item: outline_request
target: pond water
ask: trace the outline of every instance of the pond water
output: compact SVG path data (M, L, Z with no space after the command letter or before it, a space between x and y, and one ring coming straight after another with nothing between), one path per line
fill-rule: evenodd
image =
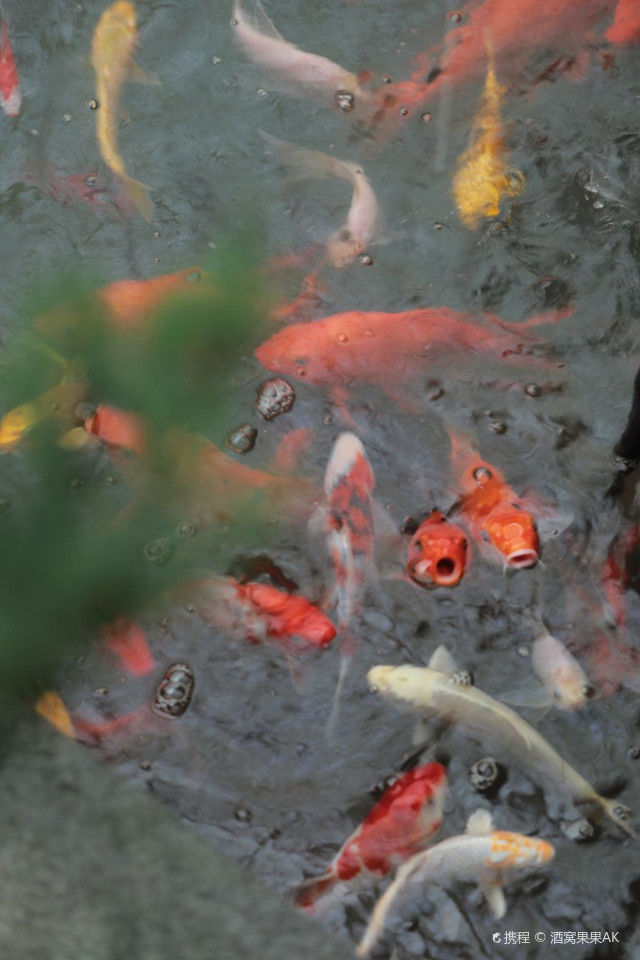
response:
M103 3L26 0L9 12L25 100L19 120L4 119L1 173L4 337L16 330L24 290L44 276L80 265L103 282L164 274L198 262L247 223L261 244L265 261L319 244L343 222L351 192L340 179L289 181L258 131L357 163L365 170L382 210L381 242L367 249L374 262L323 268L319 298L309 303L309 321L347 310L405 311L420 306L493 313L515 325L540 312L572 305L573 314L536 332L561 366L550 370L475 353L426 355L417 382L399 374L390 396L373 383L351 382L347 421L326 390L300 378L294 408L267 423L256 412L256 390L268 374L255 358L241 357L229 428L248 421L258 428L255 447L241 462L267 470L284 435L303 426L314 436L296 471L321 483L332 446L339 432L355 425L376 475L376 500L399 533L405 517L452 507L456 485L448 467L450 430L464 432L516 490L555 511L557 536L544 542L536 568L507 572L477 551L459 587L426 591L399 577L403 566L384 557L363 602L359 647L347 683L336 735L329 742L323 735L339 669L337 649L311 659L296 690L283 655L273 648L232 643L178 604L141 618L158 668L150 677L127 679L94 652L65 671L60 690L74 712L98 719L118 716L148 703L169 664L186 661L195 673L194 697L184 716L151 731L133 731L98 745L112 766L287 898L306 877L321 872L373 804L376 788L399 771L413 750L411 721L368 692L365 673L376 663L425 663L441 642L491 695L535 683L526 653L533 637L525 613L537 608L590 672L598 693L578 714L551 710L533 722L563 756L601 791L640 811L639 726L640 674L605 671L596 644L636 646L640 604L634 590L627 592L627 631L608 627L600 573L614 538L633 524L633 498L606 497L616 470L612 450L626 420L640 348L637 318L640 307L640 76L637 46L613 48L594 39L610 15L606 2L594 29L576 25L533 45L528 64L502 62L508 91L502 106L512 161L526 177L525 191L505 204L501 215L472 232L460 222L450 187L482 91L484 69L432 96L422 108L385 126L368 126L360 111L342 112L329 100L275 89L234 43L230 4L139 0L139 64L161 84L125 86L120 143L132 175L151 186L153 221L121 216L96 146L90 43ZM438 731L425 756L447 760L450 790L441 837L459 834L476 806L490 807L497 827L542 836L557 848L550 869L507 887L507 916L495 922L472 886L430 887L388 932L379 955L463 958L516 956L513 945L493 941L495 932L531 931L517 957L638 957L640 864L636 845L606 824L589 843L573 843L546 813L540 787L510 764L500 790L488 800L472 789L467 768L490 751L457 730ZM446 0L305 3L301 0L272 0L268 11L284 37L350 68L400 80L411 74L413 59L453 29ZM226 573L249 555L266 555L315 603L327 597L331 583L318 541L275 515L266 537L225 545L219 568ZM318 921L355 944L380 886L331 904ZM549 946L553 931L619 931L620 944ZM97 177L89 202L65 193L65 177ZM297 296L305 269L298 267L278 275L282 300Z

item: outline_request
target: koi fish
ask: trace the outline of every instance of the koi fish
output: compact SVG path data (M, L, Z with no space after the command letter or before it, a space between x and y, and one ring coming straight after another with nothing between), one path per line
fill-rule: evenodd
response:
M552 323L570 314L573 310L552 311L532 317L520 324L508 325L494 315L478 316L441 307L390 313L360 310L336 314L311 322L293 324L276 332L255 350L255 355L264 368L320 386L329 388L336 403L343 408L348 395L347 387L355 381L376 385L396 400L399 385L418 380L434 361L461 351L489 354L508 364L544 366L545 362L525 352L540 341L526 331L528 327Z
M507 484L502 473L494 466L482 460L464 437L451 434L451 449L452 463L459 478L461 493L458 507L469 523L474 537L480 543L489 542L504 559L506 565L515 569L525 568L536 564L539 558L539 538L532 515L523 507L523 502Z
M3 16L0 26L0 101L5 114L10 117L18 117L21 109L21 94L17 69L9 38L8 23Z
M630 837L636 835L630 823L631 811L623 803L600 796L588 782L564 760L536 729L502 703L466 682L457 682L461 677L457 672L443 672L437 667L452 658L442 646L432 656L429 667L399 666L376 666L370 670L367 677L370 689L401 710L415 711L419 716L433 715L466 728L473 736L482 738L482 745L498 750L543 787L548 810L553 805L552 820L562 815L564 807L588 807L598 817L607 816Z
M249 16L242 8L240 0L234 0L232 25L238 42L249 58L257 66L280 78L291 91L303 94L310 91L317 91L333 96L338 93L350 94L354 98L366 98L367 94L360 86L360 78L324 57L301 50L281 36L259 2L255 1L253 16Z
M351 203L345 223L327 239L325 249L326 258L334 267L342 268L353 262L365 249L374 236L379 218L379 206L371 185L360 166L317 151L300 148L260 131L262 136L285 164L294 170L296 178L333 176L345 180L351 184L353 191Z
M468 563L468 541L464 531L449 521L439 510L434 510L419 526L413 535L409 544L406 568L406 574L414 582L421 586L455 586L460 582Z
M506 91L505 87L498 83L495 72L493 52L491 48L484 89L479 108L473 120L470 144L460 157L453 180L453 197L460 216L465 225L471 229L476 229L482 219L498 216L503 198L517 196L525 188L525 179L521 172L507 161L507 150L500 112L500 105Z
M372 492L375 484L374 474L361 442L353 433L345 432L338 436L331 453L325 474L327 548L333 570L340 642L340 671L332 710L327 725L327 732L331 731L337 719L341 695L349 666L356 652L357 638L353 623L360 613L360 607L368 581L374 573L373 551L374 529Z
M626 568L627 555L635 548L640 541L640 524L635 524L615 540L603 565L601 575L604 594L617 626L624 628L627 622L627 609L625 599L625 592L628 588L630 578Z
M154 313L173 297L191 291L192 285L203 278L203 273L199 268L193 267L165 275L143 280L124 280L116 281L100 289L97 296L106 309L109 320L115 326L124 330L137 329L145 326Z
M390 911L399 897L408 887L429 882L446 887L458 882L472 882L478 885L494 918L498 919L504 916L506 907L503 885L522 872L548 865L555 855L554 847L545 840L507 831L493 830L491 816L487 810L478 809L469 819L464 834L451 837L422 852L417 853L400 868L393 882L377 902L365 932L356 951L356 956L362 958L368 954L382 933Z
M147 186L132 178L127 172L117 144L117 132L120 96L125 81L128 76L140 79L141 73L132 60L137 40L137 26L135 5L127 0L117 0L102 13L95 30L92 41L92 65L96 75L96 97L100 108L96 111L97 125L97 138L101 154L106 164L123 184L131 201L145 219L152 220L152 207Z
M605 34L606 39L613 43L624 45L635 43L640 39L640 9L637 0L618 0L613 22L607 30Z
M230 577L210 577L198 580L180 589L181 594L186 589L200 615L210 624L226 632L255 644L274 642L289 654L298 654L323 649L331 643L336 634L336 629L324 613L302 596L294 595L264 583L241 583Z
M36 702L35 707L36 712L63 735L71 739L75 738L75 732L73 722L62 699L58 693L53 691L46 691L40 695Z
M98 437L106 446L119 450L131 450L141 454L145 448L144 426L141 418L135 415L101 403L96 409L94 414L85 420L85 429L88 434Z
M80 380L65 379L27 404L20 405L7 413L0 421L0 452L12 450L32 428L51 416L55 416L62 420L71 419L73 411L78 402L82 400L86 393L86 384Z
M562 642L550 634L543 627L544 632L538 635L532 643L531 652L531 661L533 669L542 684L542 688L538 690L527 685L526 689L501 693L501 699L509 704L522 707L539 708L555 707L565 711L574 711L584 708L587 702L595 693L595 688L590 682L583 668Z
M640 650L626 643L610 632L601 629L596 630L584 652L590 675L597 681L599 689L604 696L615 694L621 686L640 695Z
M403 774L385 791L357 829L349 837L322 876L305 882L297 893L296 906L312 913L319 900L334 890L339 884L365 877L384 877L399 865L427 845L440 828L443 817L443 808L448 787L445 767L438 763L428 763Z
M144 631L135 623L127 618L120 618L112 623L102 631L102 640L104 644L121 662L123 668L130 676L139 677L149 674L154 668L155 664L153 656L147 643Z

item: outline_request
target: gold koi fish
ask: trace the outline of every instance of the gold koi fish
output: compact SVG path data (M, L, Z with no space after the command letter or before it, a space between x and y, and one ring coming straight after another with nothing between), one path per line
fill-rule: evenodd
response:
M136 45L137 36L136 13L134 5L128 0L117 0L100 17L92 39L92 65L96 74L96 95L99 106L97 113L97 139L103 159L112 171L122 182L131 200L145 219L152 220L152 208L147 186L132 178L127 172L117 144L117 131L121 90L127 77L141 80L142 75L135 65L132 58Z
M526 184L524 175L514 166L509 163L500 110L500 104L507 89L498 82L495 72L493 52L489 46L489 59L484 89L478 110L473 120L470 144L460 157L452 188L455 203L462 221L471 229L476 229L482 219L498 216L501 200L506 197L515 197L523 191Z

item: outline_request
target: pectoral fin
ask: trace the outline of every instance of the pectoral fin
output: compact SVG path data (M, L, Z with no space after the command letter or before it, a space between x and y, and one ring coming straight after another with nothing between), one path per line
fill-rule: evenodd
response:
M506 911L506 902L503 889L500 884L485 882L481 882L479 886L491 913L495 919L499 919L503 917Z
M485 834L491 832L493 827L492 818L490 812L482 808L478 808L468 819L465 829L465 833L470 835Z
M429 669L443 673L452 676L459 668L455 660L444 645L440 645L433 653L428 663Z
M420 717L418 717L415 722L412 738L412 742L413 746L417 747L425 743L428 738L428 727L424 719Z

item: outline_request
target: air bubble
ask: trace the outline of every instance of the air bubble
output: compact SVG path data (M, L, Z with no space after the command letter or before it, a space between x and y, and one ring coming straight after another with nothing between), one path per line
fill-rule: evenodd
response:
M292 385L282 378L274 378L263 383L258 392L257 407L258 411L265 420L271 420L282 413L288 412L292 407L295 401L295 391Z
M348 112L352 111L355 105L355 99L353 94L349 91L340 89L336 93L334 99L337 107L344 112Z
M165 537L161 537L148 542L143 549L143 558L149 564L155 566L161 566L168 562L172 555L173 551L173 546L170 540Z
M241 454L245 454L252 450L255 444L258 432L256 427L247 423L239 426L230 431L225 438L225 445L236 453Z

